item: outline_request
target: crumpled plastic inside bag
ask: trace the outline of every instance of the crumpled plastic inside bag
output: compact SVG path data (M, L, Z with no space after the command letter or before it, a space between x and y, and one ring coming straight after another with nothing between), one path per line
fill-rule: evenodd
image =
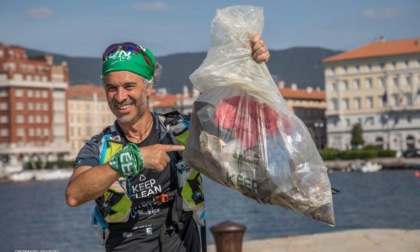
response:
M335 226L331 187L326 168L306 127L300 119L294 115L285 102L269 73L265 63L256 63L251 57L250 38L257 33L262 34L263 22L263 11L261 7L247 6L233 6L218 10L212 22L211 35L211 47L204 62L190 77L194 87L202 93L194 102L188 141L184 153L184 159L189 166L197 170L209 178L258 202L277 206L302 213L314 219Z

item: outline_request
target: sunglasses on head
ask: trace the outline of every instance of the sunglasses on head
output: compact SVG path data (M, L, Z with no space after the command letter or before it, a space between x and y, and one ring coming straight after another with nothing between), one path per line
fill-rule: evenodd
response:
M106 59L109 55L121 50L128 52L131 52L136 54L141 53L146 61L150 68L152 68L151 63L149 58L142 47L134 43L130 42L126 42L122 43L116 43L111 45L106 48L103 54L102 60L105 61Z

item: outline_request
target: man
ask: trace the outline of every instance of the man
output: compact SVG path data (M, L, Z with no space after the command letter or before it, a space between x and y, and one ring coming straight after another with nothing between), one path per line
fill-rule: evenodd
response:
M158 115L149 111L149 99L152 89L160 74L161 67L156 61L151 51L133 43L121 43L108 46L103 55L102 78L109 107L117 119L114 125L106 128L102 133L92 138L81 150L76 159L75 168L66 188L66 199L69 206L78 206L92 200L96 201L99 214L99 218L103 217L109 233L105 246L107 251L200 251L199 233L191 215L179 209L179 198L176 166L181 160L179 153L183 151L184 147L175 143L163 127ZM252 57L257 62L268 61L270 55L260 36L256 35L251 39Z

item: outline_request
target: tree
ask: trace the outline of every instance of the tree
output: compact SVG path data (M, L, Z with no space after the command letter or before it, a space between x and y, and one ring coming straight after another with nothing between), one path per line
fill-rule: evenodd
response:
M359 123L357 123L353 125L351 132L351 146L352 144L353 148L355 147L362 146L364 145L363 132L362 125Z

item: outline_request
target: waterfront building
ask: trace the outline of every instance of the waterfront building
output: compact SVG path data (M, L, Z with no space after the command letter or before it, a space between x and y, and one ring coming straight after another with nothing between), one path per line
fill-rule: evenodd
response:
M278 86L281 94L290 108L295 114L295 115L301 119L308 129L313 138L318 149L322 149L327 146L326 129L326 124L325 111L326 107L325 98L325 91L321 90L319 87L315 89L311 87L307 87L306 89L299 89L294 82L289 89L284 87L284 82L280 82Z
M327 124L328 145L332 148L343 149L351 148L350 144L352 126L359 122L362 126L365 144L379 145L386 149L399 150L414 148L419 148L420 142L420 38L389 41L381 38L374 42L346 52L324 59L325 71L325 84L327 108L326 112Z
M104 88L101 86L96 86L92 84L81 84L70 86L67 91L67 95L69 131L69 140L71 148L71 151L69 156L70 160L75 158L79 151L88 140L107 126L113 124L115 120L115 117L109 108L106 98Z
M159 113L165 113L176 110L185 115L191 115L193 108L193 104L195 100L199 95L198 90L193 89L192 92L189 92L188 87L184 85L182 93L174 94L168 94L165 88L154 90L150 98L150 110Z
M66 116L67 112L66 99L66 91L69 80L67 66L65 62L59 65L54 65L52 55L43 55L31 58L28 57L25 49L14 45L6 46L0 42L0 167L13 166L21 166L22 162L29 161L44 161L61 159L69 153Z

